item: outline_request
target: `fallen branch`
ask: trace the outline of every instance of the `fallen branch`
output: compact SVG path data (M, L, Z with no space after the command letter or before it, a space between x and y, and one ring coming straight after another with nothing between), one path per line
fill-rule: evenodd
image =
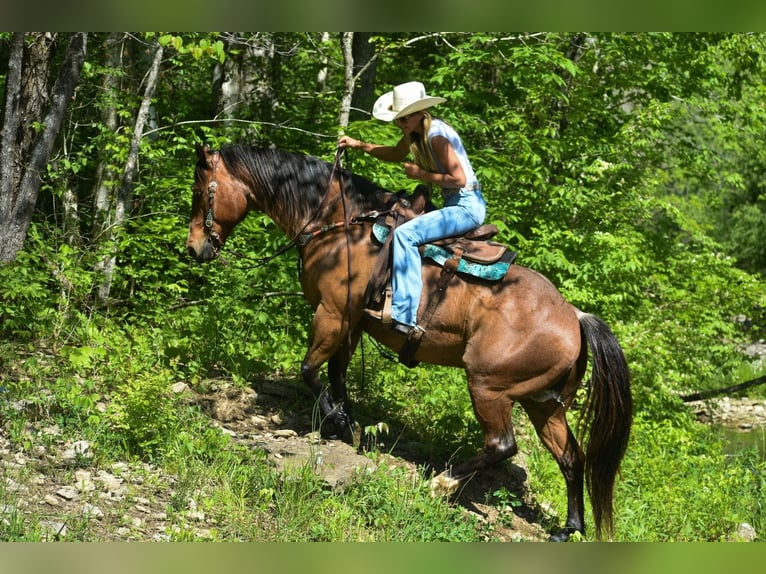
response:
M743 383L720 389L716 389L698 392L683 396L680 398L685 402L689 402L707 399L716 396L727 394L731 394L739 391L766 383L766 375L754 379Z

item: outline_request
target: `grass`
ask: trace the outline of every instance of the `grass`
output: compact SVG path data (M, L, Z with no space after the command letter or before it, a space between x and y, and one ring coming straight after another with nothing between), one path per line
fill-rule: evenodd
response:
M163 391L173 379L164 369L149 370L102 395L94 390L105 387L93 376L88 394L77 396L77 376L61 376L51 364L41 369L40 361L14 365L15 376L3 379L4 398L0 411L3 476L0 486L0 541L96 541L122 539L143 539L152 535L147 526L151 516L161 515L166 528L159 538L174 541L200 540L277 542L290 541L477 541L484 536L475 519L443 500L432 498L424 478L381 463L374 472L361 472L341 491L330 489L309 467L301 467L287 474L277 473L267 462L264 452L235 443L195 407ZM107 501L83 493L75 505L54 507L38 504L55 484L72 484L76 469L97 473L112 470L115 464L127 465L124 473L127 490L123 498ZM64 461L56 454L76 440L88 440L89 453ZM96 521L78 510L84 502L103 508L104 517ZM25 462L10 472L14 455ZM45 484L34 485L37 476L45 476Z
M0 541L78 540L89 541L139 539L237 541L492 541L493 529L446 500L431 497L425 476L432 466L469 455L481 438L460 373L430 368L410 370L371 363L367 372L377 374L366 381L352 380L354 393L363 397L356 416L365 421L385 420L371 456L396 448L415 454L423 472L413 473L378 460L377 471L360 473L341 490L332 490L306 466L282 475L269 466L263 452L233 442L193 406L165 391L176 379L172 369L139 366L144 357L130 357L139 376L120 375L118 359L107 366L109 379L91 366L85 384L83 374L48 355L20 358L0 348L5 367L0 378L0 447L3 479L0 483ZM762 537L766 524L763 501L766 497L766 466L753 452L726 456L720 438L682 412L669 413L665 420L650 420L639 413L616 489L616 541L715 541L729 539L742 521L750 523ZM108 503L84 495L81 501L100 506L106 516L98 520L27 502L32 498L17 485L34 485L41 475L67 484L77 469L115 472L116 465L124 465L125 498ZM557 466L518 411L518 442L528 462L528 483L532 498L545 510L545 527L562 526L566 509L565 485ZM41 448L50 454L77 439L88 440L92 450L67 462L37 456ZM513 506L516 494L498 488L492 498L498 506ZM152 516L166 528L152 535L147 525ZM135 524L137 506L149 508L142 525ZM12 460L19 452L30 464L13 466ZM66 523L66 533L53 534L55 523ZM593 525L588 508L585 522Z

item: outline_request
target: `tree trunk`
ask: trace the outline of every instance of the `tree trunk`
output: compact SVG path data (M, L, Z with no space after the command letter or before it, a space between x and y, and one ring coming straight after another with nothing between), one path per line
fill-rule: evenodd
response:
M766 384L766 376L760 376L755 379L742 383L724 388L697 392L687 395L681 396L682 402L690 402L708 399L717 396L739 392L760 385Z
M51 73L51 55L54 49L56 36L43 33L30 34L34 41L27 45L25 34L16 32L13 36L5 89L5 101L2 130L0 134L0 263L8 263L14 260L24 244L46 168L49 161L69 102L79 81L87 47L87 33L73 33L52 91L48 93L48 80ZM47 106L47 113L42 113Z
M96 238L107 236L111 223L111 215L113 211L115 182L117 178L115 171L111 166L110 157L104 148L100 147L98 151L98 164L95 177L94 204L95 213L94 230ZM105 128L112 133L116 133L118 126L117 108L107 101L116 100L119 96L120 83L118 74L114 73L120 66L123 46L121 33L110 33L105 40L105 64L106 72L103 77L102 89L107 102L101 109L101 120Z
M317 75L317 92L321 94L325 93L327 89L327 82L329 70L328 69L329 59L324 49L320 60L322 65ZM321 34L320 45L327 45L330 41L330 32L324 32Z
M371 110L375 100L375 72L376 56L374 46L370 42L371 34L363 32L343 32L340 37L342 51L344 63L344 88L341 101L339 117L339 124L343 130L348 126L349 121L369 119Z
M370 41L372 34L368 32L354 32L352 47L355 87L352 98L349 121L354 121L370 119L373 105L376 99L375 87L376 67L377 58L374 45Z
M343 32L341 35L341 45L344 63L344 84L342 96L340 104L339 123L341 129L345 129L348 125L349 121L350 110L354 89L354 61L352 48L354 32Z
M242 117L244 111L251 113L260 121L266 122L271 120L279 103L274 87L273 80L276 51L273 33L257 33L249 36L231 34L226 37L227 57L225 61L215 66L213 82L216 105L216 116L229 119Z
M117 251L116 230L123 225L129 213L132 200L133 182L137 170L140 145L146 121L149 115L151 102L158 79L163 53L163 47L157 42L155 49L152 64L147 77L142 101L136 117L128 156L117 192L113 224L111 228L112 246L111 251L103 262L102 279L98 292L98 301L103 304L107 302L110 294L114 271L116 265Z

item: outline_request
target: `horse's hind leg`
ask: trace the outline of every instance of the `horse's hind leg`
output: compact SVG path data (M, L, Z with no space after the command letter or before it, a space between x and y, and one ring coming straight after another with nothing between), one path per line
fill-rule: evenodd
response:
M566 419L564 406L555 401L537 402L528 399L521 402L542 442L551 453L557 462L566 482L568 503L566 524L562 530L550 538L555 541L565 541L576 531L585 534L584 523L583 475L584 459L582 451Z
M511 421L511 414L514 402L501 392L482 389L469 385L475 415L482 428L484 436L484 446L482 450L471 458L451 468L434 478L431 484L432 492L442 494L450 494L456 490L461 480L483 468L513 456L518 450Z

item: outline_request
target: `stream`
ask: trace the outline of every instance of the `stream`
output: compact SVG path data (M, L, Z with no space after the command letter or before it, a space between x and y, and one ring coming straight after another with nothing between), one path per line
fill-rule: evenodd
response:
M710 425L719 432L726 442L725 450L727 454L734 454L750 448L756 448L760 454L762 460L766 460L766 399L735 398L724 397L716 399L689 403L695 411L696 416L699 421Z
M726 441L725 453L730 454L736 454L744 450L752 448L756 448L760 455L761 460L766 460L766 426L758 425L746 429L742 429L738 427L723 425L719 425L716 427Z

